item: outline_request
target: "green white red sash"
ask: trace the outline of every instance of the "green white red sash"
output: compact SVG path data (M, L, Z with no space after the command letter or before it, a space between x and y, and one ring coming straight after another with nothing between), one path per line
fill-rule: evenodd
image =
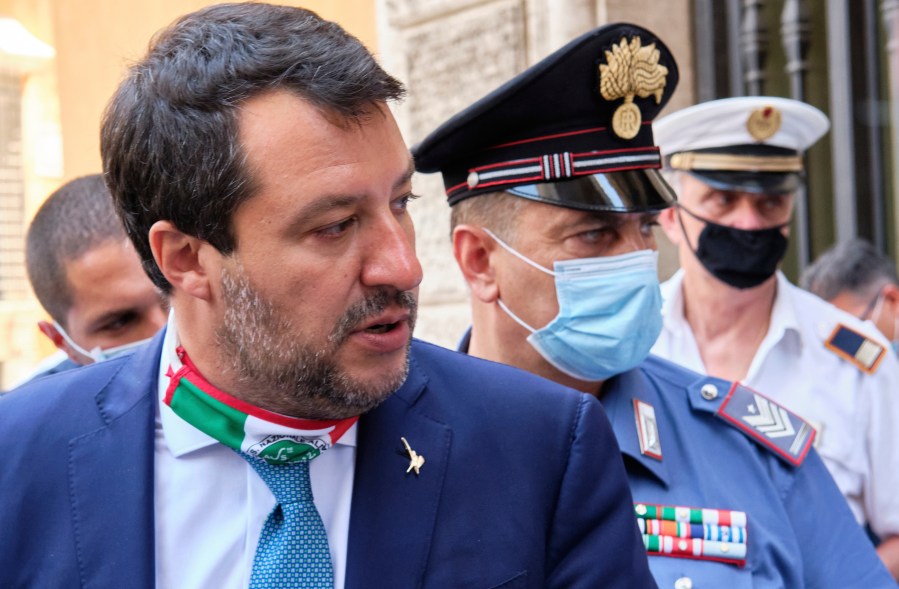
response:
M195 427L228 447L274 464L311 460L332 446L358 420L358 416L342 420L315 421L281 415L251 405L217 389L202 376L182 348L178 346L177 353L183 364L176 372L170 365L167 375L171 378L163 401L174 413Z

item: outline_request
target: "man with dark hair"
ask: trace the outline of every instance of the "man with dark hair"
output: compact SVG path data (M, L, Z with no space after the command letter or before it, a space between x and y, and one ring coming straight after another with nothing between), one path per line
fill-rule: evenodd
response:
M781 97L749 96L720 99L694 105L653 122L653 129L663 153L669 179L678 194L678 205L660 214L660 222L670 240L678 247L681 269L662 286L664 323L653 352L698 372L738 381L762 391L809 422L816 431L816 447L859 523L866 524L882 539L877 551L895 577L899 579L899 455L899 396L899 363L877 330L790 283L778 268L786 252L796 190L803 182L803 153L828 131L829 121L823 113L811 105ZM761 434L771 437L781 433L774 414L749 419L770 422Z
M613 424L635 501L634 516L640 526L653 575L660 587L682 589L706 587L895 587L814 450L809 426L798 417L741 385L703 376L648 355L662 324L653 227L658 213L674 204L674 194L660 176L660 156L649 124L674 91L679 73L671 53L653 33L634 25L618 24L598 28L575 40L445 122L413 149L419 171L442 173L452 214L454 255L471 290L472 326L460 347L469 354L523 368L599 398ZM783 428L775 443L735 416L753 404L777 415Z
M75 179L65 184L47 198L34 217L26 236L26 264L29 278L36 296L53 321L39 321L39 329L70 359L37 376L112 357L151 337L165 324L165 304L159 292L143 273L139 260L123 229L101 175L97 174Z
M597 401L509 368L472 359L411 339L420 274L410 213L412 161L387 104L402 95L402 85L384 72L360 43L337 26L303 9L251 3L212 6L182 18L157 37L147 57L135 65L113 98L103 122L101 148L108 182L127 230L154 282L170 295L172 310L166 329L137 354L37 382L0 400L0 530L0 586L267 587L653 587L613 435Z
M841 309L863 320L871 320L890 342L895 353L899 344L899 280L895 263L868 241L859 237L836 245L825 252L803 272L800 282L801 286Z

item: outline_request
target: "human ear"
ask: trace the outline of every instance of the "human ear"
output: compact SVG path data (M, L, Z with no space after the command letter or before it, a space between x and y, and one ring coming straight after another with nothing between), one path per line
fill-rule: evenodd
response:
M658 220L659 224L662 228L671 243L678 247L681 244L683 233L680 222L678 218L678 213L676 205L663 210L659 213Z
M157 221L149 230L149 243L156 263L165 277L172 285L174 290L183 292L193 297L207 301L211 299L210 275L215 275L213 266L218 264L221 254L206 241L182 232L170 221Z
M883 287L882 294L884 299L884 303L890 307L894 314L899 313L899 285L889 283Z
M469 225L459 225L453 229L452 238L454 256L461 271L471 290L473 296L485 303L494 303L499 296L499 289L496 280L495 270L491 262L491 256L495 249L495 241L489 237L483 229Z
M63 351L67 351L65 341L63 337L55 326L51 322L40 320L42 321L38 321L38 327L42 334L44 334L53 344L57 348Z
M71 347L54 324L50 322L42 320L38 322L38 328L53 344L56 348L64 352L71 360L77 364L81 365L89 363L93 360L85 357Z

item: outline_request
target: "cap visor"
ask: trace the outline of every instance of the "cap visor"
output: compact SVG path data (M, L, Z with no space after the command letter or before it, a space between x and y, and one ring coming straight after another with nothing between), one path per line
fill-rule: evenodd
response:
M568 208L591 211L622 212L638 212L657 211L670 207L676 200L676 195L657 169L639 169L586 176L558 182L523 185L507 189L510 194L537 201Z
M762 194L787 194L795 192L803 184L800 174L793 172L756 172L714 171L691 170L689 173L703 182L716 189L721 190Z

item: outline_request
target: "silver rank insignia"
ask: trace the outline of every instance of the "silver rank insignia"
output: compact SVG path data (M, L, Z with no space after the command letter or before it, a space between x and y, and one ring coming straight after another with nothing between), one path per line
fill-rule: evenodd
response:
M870 374L876 370L887 351L883 345L842 324L838 324L830 336L825 342L826 347L840 356L854 364L864 372Z
M739 383L735 383L715 414L742 431L760 444L766 447L791 464L798 466L802 463L813 443L815 436L815 429L800 417L763 395Z
M654 409L651 405L638 399L634 399L634 406L636 425L640 446L641 454L648 456L660 461L662 460L662 453L658 427L655 414Z

